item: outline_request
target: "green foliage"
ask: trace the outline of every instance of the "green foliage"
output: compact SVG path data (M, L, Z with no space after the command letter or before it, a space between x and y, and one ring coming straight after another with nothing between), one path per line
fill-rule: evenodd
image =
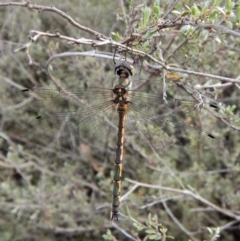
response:
M190 25L186 25L182 27L181 30L182 35L185 37L192 35L192 34L194 31L194 27Z
M212 241L216 241L220 236L220 229L218 228L212 228L214 229L208 228L208 230L210 234L210 240Z
M144 238L143 240L145 241L148 240L159 240L174 239L174 237L170 236L167 235L167 228L166 228L161 224L158 222L158 218L157 215L152 216L151 212L150 214L149 212L148 218L145 225L144 225L140 223L136 221L138 220L131 219L135 222L133 222L133 226L137 229L138 232L143 231L147 234Z
M111 230L108 229L106 233L107 234L105 234L102 236L104 240L115 241L116 240L114 236L112 235Z
M240 6L239 4L236 11L237 13L237 18L239 24L240 21Z
M213 7L216 7L220 5L223 0L214 0Z
M120 37L119 33L117 32L118 33L112 32L113 37L114 35L115 41L119 42L121 38Z
M151 9L145 5L146 6L142 9L143 15L142 21L140 25L141 30L145 30L146 27L149 23L150 18L151 14Z

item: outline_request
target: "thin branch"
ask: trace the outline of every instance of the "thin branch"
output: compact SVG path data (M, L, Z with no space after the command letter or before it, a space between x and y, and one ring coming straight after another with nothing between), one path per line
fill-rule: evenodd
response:
M169 66L165 66L167 67L167 70L181 73L185 73L187 74L199 76L206 77L214 79L223 80L221 81L226 81L234 83L240 84L240 80L216 75L205 73L195 71L191 70L182 69ZM162 66L153 65L147 64L145 61L146 65L145 67L151 68L157 70L161 70L162 68Z
M235 214L231 211L226 209L224 209L216 205L205 199L199 195L189 190L182 190L174 188L159 186L161 185L154 185L143 183L142 183L126 178L125 180L129 182L134 184L138 184L140 186L155 189L159 189L168 191L175 192L183 194L188 195L210 207L219 212L225 215L240 221L240 216Z
M121 196L121 203L124 199L128 198L126 197L128 196L132 193L133 193L136 188L138 188L138 184L135 184L128 192Z
M127 17L127 16L126 12L124 8L124 4L123 0L119 0L119 1L123 15L124 21L127 27L128 24Z
M240 131L240 127L233 124L228 121L229 117L223 116L217 112L213 110L210 108L208 108L208 111L214 116L220 120L228 126L235 130ZM194 95L192 94L196 91L190 90L183 84L179 82L177 82L176 85L181 88L189 94L194 98L196 99ZM232 114L231 117L237 121L240 122L238 117ZM197 95L200 96L201 99L202 94L198 91L197 90ZM232 83L227 83L224 85L228 84L232 85ZM239 86L236 84L235 84L235 85ZM200 89L199 86L198 89Z
M172 71L193 75L211 78L238 84L240 84L240 80L211 74L188 70L177 68L165 65L162 61L159 61L151 56L147 54L142 51L136 50L132 50L133 53L143 57L148 57L152 60L157 63L161 63L161 66L148 64L147 61L144 61L144 65L143 66L147 68L151 68L155 70L162 70L162 68ZM124 48L125 48L130 51L132 49L128 47L113 41L109 41L107 40L103 42L99 42L95 40L85 39L78 39L77 42L92 45L99 46L105 44L110 44ZM62 53L58 55L55 55L55 58L58 57L74 56L79 55L83 55L87 56L84 54L80 54L79 52L73 53L75 52L69 52L67 53ZM73 40L73 38L68 38L70 37L64 36L69 40ZM48 62L53 60L52 57L48 60L47 64L48 66ZM48 36L48 33L42 33L46 36ZM56 35L53 36L56 37ZM97 53L96 51L95 54ZM89 56L91 55L86 55Z
M31 45L33 42L37 41L40 37L44 36L53 38L57 38L62 39L68 41L68 44L83 44L90 45L94 47L96 47L110 44L113 46L118 47L137 55L142 57L146 57L150 59L157 64L161 66L153 65L148 64L145 60L144 62L145 67L151 68L156 70L160 70L163 68L167 70L183 73L199 76L201 76L230 82L240 84L240 80L221 76L217 75L210 74L198 72L195 71L182 69L169 66L166 66L163 62L158 60L151 55L139 50L133 49L120 43L114 41L110 39L101 40L101 41L97 40L87 39L83 38L77 39L63 35L62 36L59 32L53 33L49 33L33 30L30 32L37 35L31 38L29 42L22 47L15 50L15 52L18 51L25 49L28 51L28 49ZM29 62L32 63L33 61L28 57L29 58Z
M240 131L240 127L237 126L233 124L228 121L222 116L214 111L213 112L210 108L209 111L213 116L214 116L220 120L228 126L235 130ZM240 122L239 119L238 121ZM235 118L237 118L236 116Z
M133 236L128 233L123 229L118 226L115 222L112 222L113 226L121 232L127 237L130 239L128 240L130 240L139 241L133 237Z
M221 231L223 231L234 225L235 225L240 222L238 221L240 220L236 220L232 221L228 223L227 223L224 225L220 227L219 227ZM236 228L238 229L237 225Z
M240 32L232 30L226 27L219 24L207 24L203 22L198 21L194 21L186 17L187 18L178 18L172 21L168 20L168 19L161 21L158 25L158 29L160 30L166 28L172 28L176 26L190 25L195 27L199 27L205 29L213 29L219 32L220 31L225 34L231 35L235 37L240 37ZM156 27L154 26L150 27L152 28Z
M36 10L41 13L42 12L47 11L52 12L57 14L68 21L69 23L80 30L87 32L94 35L98 40L102 40L109 39L109 38L101 33L98 32L84 26L75 21L75 20L66 13L58 9L54 6L46 6L34 4L31 3L31 1L24 1L22 2L16 2L0 3L0 7L13 6L17 6L26 8L30 10Z
M35 34L38 36L36 37L31 38L29 42L22 47L19 48L15 50L15 52L29 48L33 42L37 41L40 37L44 36L52 38L56 38L68 41L68 44L81 44L90 45L95 48L101 46L110 44L112 46L120 48L130 52L133 54L143 57L146 57L150 59L161 66L160 68L164 67L162 68L168 69L168 67L162 62L158 60L152 56L142 51L134 49L120 43L114 41L110 39L100 40L96 40L83 38L77 39L63 35L62 35L58 32L54 33L50 33L33 30L31 30L30 33Z
M192 38L190 37L185 38L177 47L176 45L176 48L166 57L166 61L167 61L180 49Z
M212 24L198 23L193 24L192 22L193 27L194 26L198 26L206 29L210 29L212 28L218 31L222 31L222 33L230 35L237 37L240 37L240 32L232 30L224 26L216 24Z
M96 228L92 226L89 226L88 224L87 228L85 227L80 227L82 226L71 228L66 228L55 226L55 227L53 226L51 227L55 234L63 234L67 235L71 234L75 234L79 233L78 234L86 232L88 232L96 230ZM46 228L48 230L49 230L49 226L45 227L42 225L38 227L44 229Z
M194 238L193 233L187 230L183 225L176 217L172 212L165 201L164 200L163 205L166 211L171 218L179 228L191 238L191 240L198 241L196 240L198 239Z
M225 84L219 83L218 83L210 85L202 85L197 87L197 89L202 89L217 88L224 88L229 87L233 85L234 84L229 82L227 83L223 83Z
M154 205L168 201L177 200L182 200L184 195L180 194L182 195L177 195L169 197L158 199L146 204L141 206L140 209L144 209L154 206Z
M39 33L38 32L35 36L31 37L30 36L30 41L21 47L14 50L15 53L19 51L24 51L26 52L29 64L30 65L31 65L35 62L32 59L32 58L29 52L29 49L32 43L36 42L40 37L41 37L43 36Z
M171 11L172 13L172 11L176 5L180 0L175 0L165 13L163 17L161 18L165 19L168 15Z
M27 162L23 164L18 164L11 162L12 161L8 158L4 158L2 155L1 158L6 161L2 162L0 162L0 166L2 166L5 168L10 168L19 170L27 168L32 166L42 173L47 174L51 176L62 178L68 180L68 181L72 179L68 176L63 175L58 173L56 173L41 166L37 164L39 162L38 158L34 155L32 155L23 151L16 146L7 135L2 132L0 132L0 137L7 141L13 148L15 152L24 157L26 157L29 159L35 160L35 162L31 161ZM73 182L77 183L83 186L86 186L100 193L102 194L100 195L106 195L106 193L105 193L98 188L98 187L93 184L86 182L88 181L81 180L79 181L74 179L75 180Z

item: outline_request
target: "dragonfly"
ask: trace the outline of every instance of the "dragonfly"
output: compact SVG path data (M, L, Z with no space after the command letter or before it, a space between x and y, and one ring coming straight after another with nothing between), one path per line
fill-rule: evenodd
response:
M208 157L222 148L222 144L220 140L212 134L204 131L199 127L197 129L194 117L197 113L203 114L202 108L203 104L198 101L190 101L178 99L174 99L166 101L162 99L160 94L150 94L133 88L133 64L125 60L121 60L115 63L114 71L117 78L113 88L86 87L77 89L69 90L61 88L51 89L41 88L37 88L31 91L30 89L23 89L20 94L26 98L33 97L40 104L38 110L44 111L30 122L37 131L48 134L57 138L66 138L71 139L72 136L82 141L103 149L106 143L109 142L108 148L115 148L115 162L113 178L112 203L111 220L118 220L119 212L119 208L121 201L121 187L123 175L124 146L126 142L133 145L137 144L141 150L145 150L145 154L154 153L158 154L163 158L173 158L179 160L191 157L193 161L199 161L206 156ZM218 109L216 105L206 104L206 108Z

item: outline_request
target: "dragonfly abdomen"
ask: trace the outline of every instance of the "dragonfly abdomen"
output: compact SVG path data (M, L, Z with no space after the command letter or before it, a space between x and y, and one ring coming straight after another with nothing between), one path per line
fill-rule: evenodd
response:
M113 196L112 205L112 215L111 220L115 219L118 220L118 210L120 203L121 184L122 180L122 172L123 152L124 137L125 125L125 120L127 108L127 104L121 103L119 103L118 109L119 119L118 128L118 132L116 144L116 155L114 173L113 181L114 181L113 187L113 191L112 196Z

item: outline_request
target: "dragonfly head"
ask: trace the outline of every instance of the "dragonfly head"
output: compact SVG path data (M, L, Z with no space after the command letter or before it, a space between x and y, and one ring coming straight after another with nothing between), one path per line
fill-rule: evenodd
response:
M133 65L126 61L120 61L115 64L115 73L118 77L118 79L116 83L114 84L126 86L124 87L129 90L132 86L132 82L130 77L133 75Z
M126 61L120 61L115 64L115 74L120 77L128 78L128 77L133 75L133 65Z

